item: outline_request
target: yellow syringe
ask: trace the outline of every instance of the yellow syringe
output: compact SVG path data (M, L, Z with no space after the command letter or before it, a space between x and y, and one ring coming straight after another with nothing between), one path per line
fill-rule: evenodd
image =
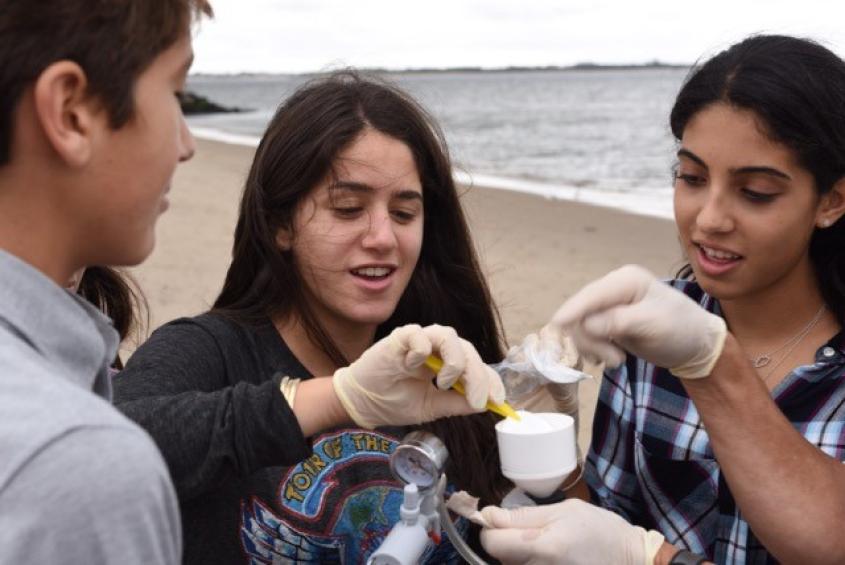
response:
M489 400L486 405L486 409L502 416L520 421L521 419L518 413L508 403L497 404ZM443 368L443 361L439 358L433 355L429 355L424 364L436 374ZM455 391L465 396L466 393L462 382L457 381L451 386Z

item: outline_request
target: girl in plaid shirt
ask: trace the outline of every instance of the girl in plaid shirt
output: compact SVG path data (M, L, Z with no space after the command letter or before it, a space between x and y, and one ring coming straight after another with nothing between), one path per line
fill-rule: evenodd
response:
M669 120L679 144L674 203L680 243L690 263L669 286L638 267L624 267L585 287L561 308L554 321L569 330L583 355L608 362L593 427L593 442L585 469L594 503L613 513L572 500L555 507L512 514L489 512L495 528L485 531L486 548L496 556L545 555L562 562L695 563L706 557L719 563L845 563L845 428L845 220L845 62L813 41L781 36L751 36L696 68L680 91ZM542 530L537 536L497 536L498 528L521 522Z

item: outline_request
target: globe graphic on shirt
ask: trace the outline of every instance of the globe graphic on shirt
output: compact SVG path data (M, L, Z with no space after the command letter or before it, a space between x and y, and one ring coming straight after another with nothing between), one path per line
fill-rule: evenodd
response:
M285 472L278 489L277 508L271 508L257 497L242 502L240 538L248 564L309 563L363 563L382 543L400 517L399 512L403 498L402 486L389 472L389 456L398 444L396 438L377 432L358 430L343 430L320 437L314 445L312 457ZM429 544L419 563L462 563L461 559L445 535L439 545ZM459 521L457 530L464 535L468 526L464 521Z

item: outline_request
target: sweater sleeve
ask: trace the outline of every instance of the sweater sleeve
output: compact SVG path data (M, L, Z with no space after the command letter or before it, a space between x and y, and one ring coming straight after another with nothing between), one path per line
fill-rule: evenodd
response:
M181 501L187 501L213 490L229 478L246 476L263 467L292 465L309 456L311 451L295 416L278 389L282 374L274 375L260 364L246 341L239 339L234 327L218 324L211 328L192 319L180 319L158 329L134 354L123 371L114 378L114 399L117 407L150 433L164 456Z

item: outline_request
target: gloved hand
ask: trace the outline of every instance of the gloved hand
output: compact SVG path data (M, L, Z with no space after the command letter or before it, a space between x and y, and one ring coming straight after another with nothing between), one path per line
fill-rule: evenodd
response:
M397 328L388 336L374 344L349 366L337 370L333 377L333 387L345 410L358 426L371 429L383 425L404 425L421 423L448 416L462 415L483 411L488 399L500 404L504 399L504 388L498 375L482 361L478 353L470 343L460 338L452 328L434 325L423 328L417 325L408 325ZM429 354L435 354L443 360L443 366L436 376L437 388L431 384L435 374L423 365ZM466 397L448 389L458 378L464 383Z
M651 565L664 540L663 536L658 532L631 525L618 515L578 499L570 499L556 504L507 510L496 507L486 507L481 512L482 517L490 526L481 531L481 541L484 548L489 554L507 564L511 563L592 565L597 564L632 565Z
M562 305L553 318L552 323L570 333L578 349L583 355L604 361L610 366L620 365L626 359L623 349L656 365L667 368L675 375L682 378L700 378L708 376L722 352L727 330L723 319L706 311L686 295L657 280L644 268L628 264L587 285Z

